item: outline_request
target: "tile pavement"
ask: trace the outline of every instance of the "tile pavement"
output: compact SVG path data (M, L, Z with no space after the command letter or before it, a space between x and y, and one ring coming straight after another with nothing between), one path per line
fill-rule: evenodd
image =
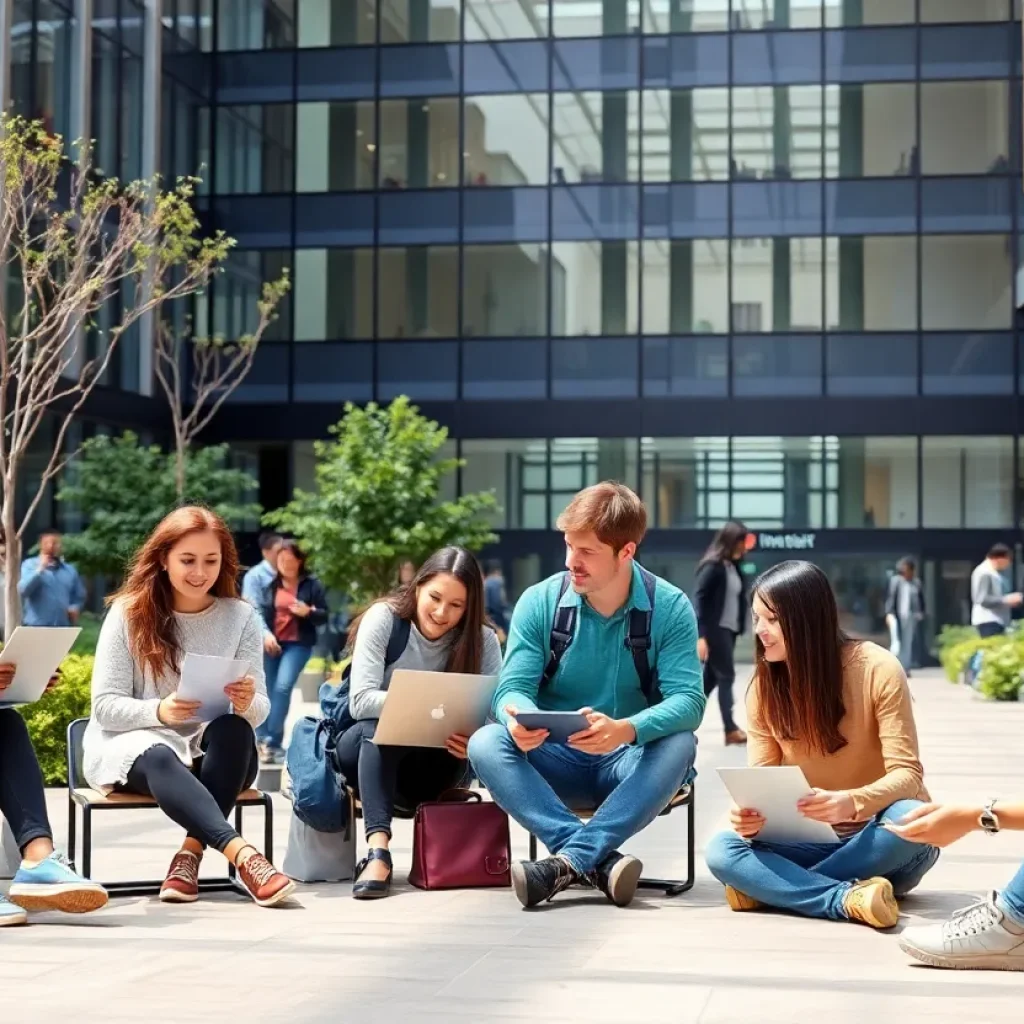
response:
M996 1024L1024 1019L1024 978L1016 975L935 972L908 964L893 938L852 924L811 921L781 915L732 915L700 861L694 891L673 900L644 892L628 910L617 910L589 892L564 896L539 911L523 912L508 891L422 893L401 883L392 899L369 904L350 901L347 885L303 887L293 908L265 911L231 895L212 896L190 907L164 906L150 899L123 899L91 918L39 915L31 927L0 932L0 1022L40 1016L83 1022L175 1022L249 1019L264 1024L357 1021L511 1021L520 1020L673 1022L677 1024L802 1024L827 1015L836 1024L921 1021ZM934 795L949 800L1024 793L1020 763L1024 705L989 705L927 671L913 680L928 781ZM940 918L985 889L1002 884L1024 858L1024 834L971 837L944 855L919 894L904 903L905 921ZM96 877L160 876L175 846L176 831L152 811L99 816L96 830ZM743 762L743 751L722 744L717 708L712 705L701 733L698 793L698 848L722 825L728 802L713 767ZM682 873L684 817L675 815L658 821L631 846L653 873ZM412 842L409 823L401 822L394 851L403 881ZM50 794L54 824L63 836L66 816L63 793ZM287 832L287 805L277 798L276 839L282 852ZM514 831L514 854L525 857L526 836ZM204 869L221 873L214 855Z

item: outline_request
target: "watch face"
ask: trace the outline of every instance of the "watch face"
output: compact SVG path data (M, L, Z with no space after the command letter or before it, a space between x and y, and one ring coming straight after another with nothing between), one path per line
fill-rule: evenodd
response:
M998 822L994 815L988 811L984 811L980 817L980 822L983 828L984 829L989 832L999 832L999 827Z

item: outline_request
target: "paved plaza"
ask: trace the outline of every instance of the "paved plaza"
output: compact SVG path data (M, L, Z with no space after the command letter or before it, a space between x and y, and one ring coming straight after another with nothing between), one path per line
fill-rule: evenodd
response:
M233 895L208 896L193 906L164 906L155 899L119 899L92 917L38 916L31 927L0 931L0 1019L131 1022L254 1021L260 1024L365 1021L662 1021L680 1024L800 1024L827 1018L833 1024L923 1021L991 1024L1024 1020L1024 976L1009 974L940 972L910 965L891 936L864 927L769 914L731 914L699 855L696 888L675 900L643 892L629 909L614 909L601 895L575 891L536 911L524 912L509 891L420 892L403 883L410 857L411 825L399 822L395 846L398 884L395 896L378 903L353 902L347 885L301 887L298 901L288 909L262 910ZM1021 759L1024 705L992 705L926 671L913 679L927 781L934 796L951 801L1024 793ZM1024 858L1024 832L993 837L973 835L944 855L919 894L905 901L901 923L940 918L1009 877ZM94 875L102 880L162 876L179 836L155 811L100 814L96 824ZM717 707L712 703L700 738L697 849L724 823L728 800L713 767L743 764L743 750L723 747ZM684 874L685 817L678 813L659 820L630 847L658 875ZM276 797L277 861L281 861L287 833L288 804ZM62 842L66 824L66 798L53 790L50 808ZM526 835L513 827L513 854L526 856ZM222 874L219 858L209 854L204 872ZM254 813L250 834L260 835Z

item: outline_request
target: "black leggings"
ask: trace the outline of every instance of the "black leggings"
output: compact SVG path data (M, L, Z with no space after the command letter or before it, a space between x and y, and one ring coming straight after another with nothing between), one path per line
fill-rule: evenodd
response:
M150 748L133 763L122 790L153 797L166 815L187 831L188 837L222 852L239 834L225 821L239 794L251 786L257 775L259 764L254 734L250 725L241 716L225 715L208 724L202 739L203 756L195 759L191 768L187 767L169 747L159 743Z
M443 749L399 746L377 746L372 741L378 721L374 719L356 721L340 738L337 748L339 765L347 780L359 793L362 805L366 837L381 831L391 836L391 825L396 801L405 809L411 811L423 803L435 800L447 789L457 786L466 778L469 769L468 762L455 757Z
M722 721L726 733L738 729L733 714L734 699L733 694L733 686L735 677L734 656L734 648L737 634L723 627L717 627L709 630L706 638L708 646L708 655L704 665L704 689L706 696L710 696L713 690L717 688Z
M33 840L41 838L52 839L52 832L48 821L42 773L32 745L25 721L15 709L0 709L0 811L10 826L20 851Z

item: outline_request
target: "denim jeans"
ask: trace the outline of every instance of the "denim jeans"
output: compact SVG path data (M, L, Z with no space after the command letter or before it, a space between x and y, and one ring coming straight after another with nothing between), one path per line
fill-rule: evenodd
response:
M1020 926L1024 927L1024 866L1023 864L1007 887L1000 892L997 898L1002 910L1008 914Z
M43 776L24 720L14 708L0 709L0 811L10 826L19 850L23 850L32 840L52 837L46 806Z
M291 702L291 695L296 682L312 653L312 647L294 642L282 642L280 656L274 657L265 653L264 662L266 685L271 707L268 717L257 731L257 739L278 751L282 747L284 730Z
M841 920L846 918L843 903L845 895L854 882L872 877L885 877L891 882L897 895L904 895L916 887L938 859L939 849L909 842L882 827L883 822L897 822L921 803L915 800L903 800L895 803L876 816L859 831L838 845L747 841L732 831L721 832L710 841L706 851L707 865L715 878L766 905L813 917Z
M499 805L521 825L540 839L550 852L564 856L580 874L596 869L611 852L654 820L685 781L691 777L697 742L692 732L677 733L641 746L624 746L606 755L591 755L562 744L547 743L525 755L518 749L505 726L491 723L472 735L468 750L473 769ZM592 818L584 824L571 809L598 809Z

